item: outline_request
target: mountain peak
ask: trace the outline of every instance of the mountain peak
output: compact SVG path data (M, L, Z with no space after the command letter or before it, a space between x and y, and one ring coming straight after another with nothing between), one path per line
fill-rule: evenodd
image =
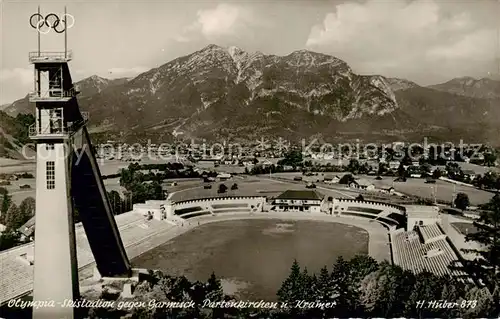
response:
M419 87L419 85L411 81L405 79L399 78L393 78L383 77L384 79L391 88L393 91L397 91L404 90L412 88Z
M229 46L227 49L231 56L232 55L240 55L246 52L240 48L236 46Z
M468 76L453 79L444 83L430 86L429 87L436 90L443 91L454 94L459 95L478 98L500 98L500 82L486 78L483 78L479 80L475 78Z
M106 79L97 75L93 75L89 77L88 78L88 79L93 80L106 80Z
M97 84L105 84L109 82L109 80L105 78L101 77L97 75L93 75L87 78L83 79L80 81L78 82L93 82Z
M291 55L296 54L301 54L310 53L314 53L312 54L317 53L306 49L299 49L301 50L296 50L291 53Z
M224 48L218 45L214 44L210 44L208 45L199 51L207 51L216 50L220 50L224 49Z
M477 81L477 79L473 77L469 76L465 76L461 77L455 78L447 82L451 83L454 82L459 82L461 83L466 82L470 82Z

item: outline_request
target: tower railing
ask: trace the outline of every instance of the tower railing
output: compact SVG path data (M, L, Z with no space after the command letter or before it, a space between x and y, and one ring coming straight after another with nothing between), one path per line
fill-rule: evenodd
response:
M73 122L68 122L64 125L58 128L49 126L43 127L38 127L37 122L29 126L29 137L34 138L44 137L48 138L53 137L59 138L60 137L66 137L76 132L84 125L88 122L89 116L89 112L81 112L82 118L81 120Z
M40 62L65 61L70 61L73 57L72 51L66 51L68 52L60 51L32 51L34 52L29 52L29 63Z
M29 93L29 97L30 101L44 100L67 99L71 98L77 95L78 92L76 88L72 87L74 88L67 90L60 88L54 89L56 88L49 89L42 92L38 91L32 92Z

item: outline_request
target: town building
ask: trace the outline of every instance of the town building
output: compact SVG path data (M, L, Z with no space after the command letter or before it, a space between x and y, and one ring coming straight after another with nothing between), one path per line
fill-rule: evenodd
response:
M401 163L400 161L390 161L388 164L390 169L393 170L394 170L398 169Z
M390 186L391 187L384 187L380 189L381 192L387 194L394 194L395 190L394 187Z
M313 190L288 190L277 196L273 201L273 205L276 211L288 211L316 213L319 213L324 196Z
M335 184L339 182L340 181L340 177L337 175L325 175L323 181L328 184Z
M469 178L471 181L475 179L476 175L475 171L473 170L463 170L464 177Z
M231 174L227 173L221 173L217 175L217 179L219 179L221 181L225 181L231 178Z
M375 188L374 184L369 181L365 179L359 179L352 181L349 185L350 188L358 189L362 190L371 191L375 190Z
M21 226L18 230L20 232L21 236L21 240L26 240L24 239L32 238L33 235L35 230L35 216L31 217L26 223Z

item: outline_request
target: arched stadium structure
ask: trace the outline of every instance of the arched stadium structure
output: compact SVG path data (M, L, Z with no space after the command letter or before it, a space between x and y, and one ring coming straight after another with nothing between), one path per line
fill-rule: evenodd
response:
M438 274L450 274L460 276L466 276L463 272L450 270L448 266L453 261L458 261L462 258L437 218L426 219L413 229L407 229L407 207L380 202L338 198L328 201L325 196L321 203L321 213L289 212L273 212L271 203L265 196L228 196L176 201L148 201L142 204L136 204L133 211L116 216L116 222L128 256L131 259L166 242L175 237L201 224L237 218L251 218L302 219L319 220L349 224L369 230L369 254L373 256L378 248L389 250L386 258L406 269L416 272L426 269ZM0 304L5 305L9 299L30 295L33 288L33 243L31 243L0 252ZM92 276L95 265L95 261L82 226L77 224L76 230L78 265L81 280Z

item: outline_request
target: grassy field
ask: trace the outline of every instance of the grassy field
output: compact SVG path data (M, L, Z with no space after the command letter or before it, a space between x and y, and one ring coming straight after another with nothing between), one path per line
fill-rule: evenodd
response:
M212 272L223 278L224 288L230 291L236 291L239 298L247 300L275 300L277 291L288 274L293 261L296 258L300 264L307 267L310 272L317 272L326 264L330 270L338 255L348 259L359 253L367 254L368 250L368 233L360 228L342 224L308 221L252 220L237 220L203 225L176 238L167 243L140 256L131 261L134 267L157 269L173 275L184 275L191 280L206 280Z
M170 198L174 201L178 201L199 198L229 196L258 196L275 197L287 190L306 190L305 183L291 183L259 177L251 177L242 179L236 177L223 182L212 182L212 189L204 189L203 185L208 184L201 182L179 182L177 186L168 188L168 192L177 192ZM326 196L341 197L347 198L356 196L357 194L341 188L338 190L332 189L316 188L317 192ZM220 194L217 193L218 188L221 183L223 183L229 188L226 193ZM238 190L231 190L230 188L235 182L238 186Z
M305 185L299 185L263 180L263 181L252 179L241 179L233 178L223 182L212 182L212 189L204 189L203 185L208 184L201 181L197 183L191 183L191 187L187 187L180 183L171 191L178 191L181 187L185 189L188 188L192 188L174 194L171 199L175 201L207 197L228 196L275 196L288 189L296 189L300 190L305 189ZM224 184L229 188L226 193L220 194L216 193L220 184ZM235 182L238 186L238 190L233 190L229 189Z
M406 182L393 182L396 177L385 177L381 180L375 180L376 176L357 175L360 177L372 181L376 188L386 188L392 186L394 187L396 191L407 194L419 196L424 198L433 199L433 188L437 190L435 192L437 200L452 201L455 195L460 192L466 193L469 197L471 205L475 206L481 204L488 202L493 196L494 194L471 187L457 185L439 180L434 184L425 183L425 179L417 178L408 178ZM321 172L318 176L303 176L299 173L277 173L272 175L274 176L291 180L296 176L302 176L304 181L311 181L322 180ZM338 190L345 189L345 185L332 185L328 187L340 189ZM325 174L342 176L346 173L326 173Z
M492 198L494 194L471 187L457 185L443 181L437 180L435 184L431 184L425 183L425 179L417 178L410 178L405 182L393 182L394 178L392 177L385 177L381 180L375 180L375 176L364 176L362 177L373 181L374 185L377 187L388 187L393 185L396 191L431 199L433 198L433 188L436 189L435 193L438 200L450 201L454 200L454 195L460 192L466 193L469 197L470 203L474 206L488 202Z
M478 232L477 231L477 229L472 223L456 222L455 223L451 223L452 227L453 227L459 232L464 235L465 235Z

